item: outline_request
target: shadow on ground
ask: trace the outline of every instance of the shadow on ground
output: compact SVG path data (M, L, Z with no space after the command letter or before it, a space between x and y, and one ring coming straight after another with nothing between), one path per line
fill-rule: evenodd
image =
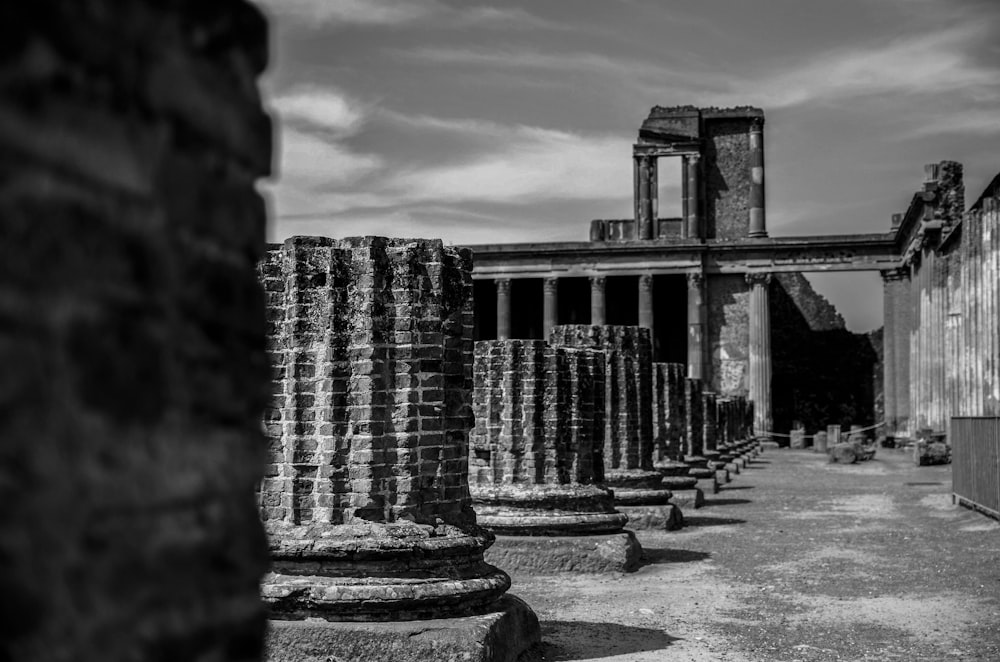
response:
M575 621L542 621L541 626L544 645L544 659L548 661L603 658L665 649L679 639L657 629L622 625L618 624Z
M700 561L709 559L711 555L707 552L696 551L680 549L660 548L652 548L644 547L641 560L641 566L664 563L680 563Z
M750 485L737 485L733 486L731 485L728 485L721 487L720 492L726 492L736 490L745 490L754 489L754 486Z
M737 505L752 503L752 501L748 499L736 498L705 498L704 503L704 507L714 506Z
M714 517L702 516L685 516L684 520L685 526L694 526L698 527L713 526L722 526L727 525L744 524L746 520L735 518Z

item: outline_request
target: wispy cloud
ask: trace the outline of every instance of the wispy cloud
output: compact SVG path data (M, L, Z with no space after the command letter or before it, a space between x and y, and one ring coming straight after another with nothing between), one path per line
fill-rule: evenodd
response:
M302 122L315 128L327 130L343 136L354 134L360 129L372 107L354 98L335 87L322 87L317 84L297 87L274 98L271 102L283 123L294 123Z
M385 27L432 21L435 28L483 27L488 28L524 28L565 29L562 24L542 18L523 9L517 8L485 6L464 6L452 7L439 0L257 0L274 14L313 28L364 25Z

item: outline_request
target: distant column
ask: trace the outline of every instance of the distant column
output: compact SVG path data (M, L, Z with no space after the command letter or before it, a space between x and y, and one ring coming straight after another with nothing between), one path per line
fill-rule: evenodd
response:
M652 210L652 185L653 167L649 156L641 156L639 160L639 213L636 226L636 238L642 239L651 238Z
M605 298L606 280L606 276L595 276L590 278L591 292L591 325L602 325L606 324L606 302Z
M638 325L650 329L651 338L654 338L653 342L655 355L654 321L653 312L654 308L653 297L653 276L650 274L644 274L639 276L638 283Z
M899 277L897 271L893 269L880 272L883 282L883 314L884 318L883 331L883 390L884 418L886 425L886 432L888 436L895 436L897 416L896 411L896 382L895 378L896 364L896 301Z
M688 378L705 380L706 376L705 368L705 345L704 336L705 332L704 285L704 275L700 273L687 273L687 298L688 340L687 344L688 354Z
M772 428L771 402L771 336L769 306L769 286L772 275L763 273L750 273L745 277L750 287L749 318L749 395L754 404L754 431L756 435L761 436Z
M688 158L687 174L688 212L687 222L688 236L693 239L703 239L703 230L701 220L700 197L700 154L691 154Z
M749 136L750 148L749 152L751 181L749 195L749 237L754 238L767 238L765 212L764 163L763 134L763 118L755 118L752 122Z
M547 340L551 328L557 324L558 310L558 279L554 277L549 277L544 279L543 284L543 338Z
M686 239L689 235L688 226L689 202L688 179L688 156L681 156L681 196L682 200L681 221L681 236Z
M510 290L511 284L510 279L506 278L495 279L497 298L497 339L503 340L510 338L511 332L511 311Z

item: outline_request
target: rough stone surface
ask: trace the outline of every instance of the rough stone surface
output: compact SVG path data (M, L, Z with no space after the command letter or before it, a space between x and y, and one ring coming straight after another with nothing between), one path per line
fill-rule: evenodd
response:
M672 495L671 499L671 503L681 509L682 512L703 507L705 503L704 491L698 487L699 480L694 479L694 485L690 488L671 488Z
M4 412L0 491L4 505L0 541L5 605L0 659L15 661L191 660L248 661L260 659L264 620L256 585L267 564L266 541L253 504L253 490L263 471L260 415L266 401L267 370L264 349L264 308L254 269L264 245L265 207L254 182L269 173L271 133L256 82L267 62L267 23L251 3L138 3L41 1L3 4L0 15L5 44L0 59L0 358L0 410Z
M951 461L951 449L949 445L943 442L927 440L918 440L913 447L913 454L915 465L922 466L940 464L949 464Z
M671 503L661 506L645 506L641 505L631 506L619 506L619 510L628 516L628 524L630 528L635 530L652 529L660 529L670 531L678 530L684 526L684 520L681 508L674 503L672 498Z
M497 535L497 541L486 554L489 562L514 572L527 572L538 574L570 572L588 573L631 572L638 568L642 550L634 534L629 529L612 534L579 536L515 536Z
M712 390L724 396L748 395L749 385L749 292L743 275L715 275L706 278L707 338L711 354L710 386Z
M409 662L417 660L431 662L515 662L529 658L540 637L538 621L531 609L521 600L509 595L503 597L486 613L469 617L375 623L331 622L315 618L297 621L270 621L267 640L267 661L272 662Z

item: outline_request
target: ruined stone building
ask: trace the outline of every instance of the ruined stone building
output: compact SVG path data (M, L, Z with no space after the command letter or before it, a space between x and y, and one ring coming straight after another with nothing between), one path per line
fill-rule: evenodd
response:
M653 360L686 364L688 377L701 378L708 389L722 396L747 396L754 402L756 430L786 432L799 424L813 431L833 422L872 424L889 417L891 434L913 433L906 421L909 399L938 402L913 425L943 428L949 405L936 393L970 387L959 375L945 376L944 356L909 379L909 355L925 356L930 346L948 346L952 352L990 350L969 340L968 326L957 329L964 282L990 287L982 242L993 241L986 219L993 219L992 194L985 195L962 224L961 171L948 163L930 170L924 189L886 233L800 237L769 237L766 224L763 110L749 107L728 108L654 107L640 127L633 149L634 203L632 218L592 220L589 241L475 245L476 338L545 338L556 324L636 324L652 329ZM803 274L812 271L880 271L886 278L885 405L882 401L882 333L852 334L832 305L814 291ZM680 218L661 218L658 201L659 160L681 159L682 206ZM911 326L902 302L920 307L921 323ZM964 272L943 265L957 263L963 255ZM960 240L976 232L975 247ZM979 377L968 371L966 382Z

